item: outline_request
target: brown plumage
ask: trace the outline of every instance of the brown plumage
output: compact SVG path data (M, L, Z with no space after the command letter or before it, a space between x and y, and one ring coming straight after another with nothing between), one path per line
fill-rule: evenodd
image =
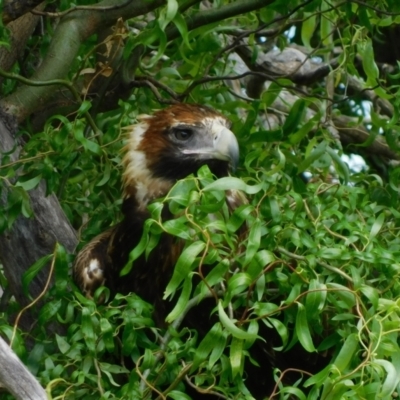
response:
M129 128L123 159L123 203L122 210L125 217L120 223L94 238L78 253L73 269L74 281L88 297L92 297L98 286L105 285L110 289L112 294L134 292L155 306L155 320L161 325L170 307L162 298L166 286L172 275L175 264L183 248L183 243L168 235L163 235L156 249L151 253L147 260L143 256L136 260L130 274L121 278L120 271L127 263L130 251L135 247L141 238L144 222L149 216L147 209L149 202L166 194L178 180L196 172L202 165L207 164L213 173L219 177L226 176L230 168L235 166L238 160L238 146L235 136L229 129L230 123L224 116L207 107L187 104L179 104L156 112L151 116L145 115L138 118L138 124ZM227 194L228 206L233 209L242 203L242 199L233 191ZM166 219L171 217L166 210L163 215Z
M177 180L197 171L205 163L216 176L221 177L228 175L230 167L234 167L238 160L238 146L235 136L229 129L229 121L222 115L207 107L194 105L180 104L156 112L151 116L146 115L138 117L138 124L128 129L126 145L124 149L123 166L123 200L122 211L125 218L118 224L91 240L78 254L73 269L74 280L82 291L89 297L93 297L95 290L103 284L109 288L112 296L118 293L126 294L132 291L154 305L154 319L159 327L164 325L165 317L171 309L172 305L162 299L166 287L172 276L175 264L182 251L184 242L167 234L163 234L156 249L152 251L147 259L143 255L137 259L128 275L120 278L120 271L127 264L131 250L137 245L142 235L144 223L150 215L146 208L152 200L167 194ZM246 386L257 400L269 395L275 384L272 372L274 366L284 370L290 366L301 367L305 360L304 353L293 348L291 353L281 353L277 357L272 347L281 345L280 338L276 331L261 324L259 335L269 339L265 342L258 339L249 350L251 358L257 362L259 367L247 360L245 365L246 377ZM186 316L185 325L197 329L200 335L204 335L210 328L210 314L215 304L214 299L206 299ZM226 191L226 201L231 211L243 204L243 196L234 191ZM173 217L166 206L163 211L163 219Z

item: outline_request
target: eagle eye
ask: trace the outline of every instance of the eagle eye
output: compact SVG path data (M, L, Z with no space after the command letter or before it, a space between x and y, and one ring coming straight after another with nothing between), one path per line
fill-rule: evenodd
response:
M179 141L186 141L192 137L193 133L194 132L186 128L184 129L175 129L173 133L176 140L177 139Z

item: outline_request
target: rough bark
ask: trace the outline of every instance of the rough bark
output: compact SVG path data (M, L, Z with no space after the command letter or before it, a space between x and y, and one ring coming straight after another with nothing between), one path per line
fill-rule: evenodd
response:
M2 19L4 24L7 24L17 19L25 14L29 11L33 9L43 1L41 0L12 0L4 2Z
M27 41L33 32L38 22L40 17L30 14L26 14L8 24L7 28L9 29L10 39L10 49L4 47L0 47L0 68L6 71L8 71L21 56L24 50ZM44 8L44 2L36 9L41 10ZM0 77L0 84L3 79L4 78Z
M76 233L67 219L55 195L46 196L44 182L39 187L29 192L31 205L35 215L31 218L26 218L21 215L14 223L11 230L6 232L0 236L0 259L12 293L21 304L26 304L29 300L23 295L21 280L22 275L32 264L45 255L53 253L56 242L61 243L69 253L73 251L77 243ZM15 145L14 135L16 127L11 117L0 111L0 153L11 151ZM42 291L47 278L47 271L43 270L32 282L30 286L30 294L34 299ZM7 196L7 187L3 184L0 200L0 207L5 207ZM15 152L11 155L13 160L18 160L19 149L17 145Z
M259 51L257 58L253 63L252 58L252 49L243 43L241 46L237 46L236 52L242 59L250 70L266 74L266 76L263 80L259 76L249 80L248 95L253 98L257 98L261 95L262 89L262 85L269 77L272 79L283 78L287 78L296 84L303 85L309 85L327 76L331 70L337 66L337 59L328 64L324 63L316 63L305 54L294 48L288 47L283 50L272 50L266 53Z
M245 81L247 94L251 98L259 98L269 84L269 80L279 77L289 77L294 83L301 84L315 82L328 74L331 69L337 64L334 59L330 64L313 64L307 56L297 49L286 48L281 52L273 50L267 53L260 52L255 62L251 63L249 57L249 49L245 46L237 48L236 52L250 70L264 74L263 76L256 76ZM369 140L370 133L357 118L341 115L332 115L331 127L334 137L339 139L343 147L360 154L367 160L373 157L381 157L386 160L400 161L400 155L389 147L383 136L377 136L372 143L364 147L363 144ZM387 100L378 98L372 90L364 90L361 82L354 77L348 75L349 88L371 101L376 102L384 114L393 117L393 108ZM291 107L299 97L283 89L270 107L286 114L289 113ZM280 115L269 114L265 116L266 129L276 129L284 123L285 118ZM311 108L307 108L306 121L316 114ZM243 73L243 66L239 72Z
M91 35L112 25L120 18L128 19L136 16L145 14L164 4L166 0L153 0L145 2L114 0L104 0L89 10L75 10L63 16L56 29L44 60L31 79L36 82L43 82L58 79L63 79L68 75L71 65L75 60L81 44ZM0 100L0 106L8 113L14 116L19 123L36 111L46 106L58 86L54 84L50 85L30 86L22 85L8 97Z
M16 355L2 338L0 336L0 385L5 387L17 400L48 400L45 390L40 385L36 379L22 363Z

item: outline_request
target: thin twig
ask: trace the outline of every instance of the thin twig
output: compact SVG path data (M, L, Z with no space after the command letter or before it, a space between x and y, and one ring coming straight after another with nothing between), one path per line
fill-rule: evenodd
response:
M1 69L0 70L0 76L10 79L16 80L29 86L36 86L40 87L43 86L60 85L68 88L71 92L79 104L81 104L82 100L77 90L72 83L66 80L60 79L56 79L45 81L41 81L31 80L24 77L20 75L13 73L9 73ZM99 134L101 132L97 127L93 119L90 114L86 110L83 114L92 128L95 134Z
M54 252L47 280L43 289L39 296L37 297L30 303L21 310L18 314L15 321L13 329L13 333L10 342L10 347L12 347L13 341L14 341L19 322L20 319L23 313L27 310L33 306L44 296L47 291L50 284L52 275L54 270L55 263L57 251L57 247L60 245L57 242Z
M168 394L171 391L185 378L187 377L187 374L190 369L192 365L192 363L190 363L188 364L183 366L182 370L180 371L178 375L168 388L164 390L163 394L158 396L155 400L161 400L161 398L164 398L165 399L164 395Z
M145 386L147 386L152 390L158 394L159 394L163 400L166 400L165 396L158 390L149 382L148 383L147 378L150 372L150 369L146 370L143 374L141 373L139 367L140 363L139 362L141 358L143 358L143 355L142 357L141 356L136 364L136 368L135 369L137 373L141 379L140 390L142 393L144 390ZM156 356L156 361L158 361L157 358ZM143 388L142 386L143 383Z
M189 386L190 386L198 392L198 393L208 395L213 395L222 399L227 400L231 400L225 396L219 393L211 390L209 389L203 389L194 384L186 374L185 379L185 380Z
M8 163L9 164L0 165L0 169L7 168L14 165L18 164L22 164L26 162L32 161L36 159L41 158L49 154L54 154L57 152L53 151L48 151L38 155L22 159Z
M400 12L391 12L382 10L372 6L365 2L363 2L359 0L351 0L352 3L357 3L355 4L361 5L374 11L380 14L390 16L399 16L400 14ZM346 4L349 2L347 1L340 4L341 5Z
M296 372L310 376L313 376L313 374L307 371L301 370L299 369L289 368L285 370L284 370L279 377L269 398L271 400L278 394L277 391L279 384L283 379L284 375L288 372Z
M74 6L69 9L62 12L49 12L39 11L35 9L29 11L34 15L45 16L51 18L60 18L72 12L77 11L81 11L85 10L90 11L107 11L114 10L122 8L131 3L132 0L127 0L125 2L111 6Z
M95 367L97 374L97 378L98 376L97 383L98 389L102 397L104 394L104 390L101 384L101 371L100 369L98 360L95 357L94 362Z
M149 87L150 89L153 93L159 103L164 104L175 104L179 101L172 99L173 100L164 99L154 84L148 80L135 80L129 83L134 87Z
M354 283L352 278L347 274L338 268L331 265L317 258L316 262L320 265L329 270L340 275L348 281L352 283ZM295 254L288 251L282 247L278 247L277 250L291 258L303 261L307 261L306 257Z
M152 77L148 76L139 76L134 78L137 80L143 81L147 81L149 82L155 86L167 92L171 97L177 101L178 101L178 96L176 92L171 89L166 85L157 80Z
M169 342L171 338L170 328L177 330L183 321L187 314L193 307L197 305L200 300L207 298L213 297L213 295L210 291L205 294L200 294L189 300L185 308L177 319L171 324L169 328L165 334L160 340L160 352L155 356L155 360L154 365L158 363L161 359L163 357L163 353L166 349ZM148 382L147 378L152 370L148 369L143 372L143 374L139 373L141 380L139 388L140 392L143 392L146 386L153 388ZM162 396L162 395L159 391L155 390L158 394Z

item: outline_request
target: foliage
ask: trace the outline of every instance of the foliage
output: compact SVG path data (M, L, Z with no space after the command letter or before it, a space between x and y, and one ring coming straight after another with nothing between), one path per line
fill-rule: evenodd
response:
M190 23L203 11L198 2L183 3L171 0L154 10L154 19L144 15L129 19L99 44L95 36L83 43L67 77L79 90L81 103L67 116L60 109L37 130L33 119L22 124L20 134L26 143L17 163L4 154L0 168L0 177L7 187L7 205L0 213L0 230L10 229L21 212L26 217L33 215L28 193L44 179L48 193L56 193L69 220L82 235L82 244L120 219L120 160L125 128L133 123L140 113L149 113L163 102L182 100L213 106L231 119L241 147L241 165L234 176L216 180L207 168L177 183L167 196L152 203L141 243L131 252L131 259L154 250L161 234L167 233L185 241L186 245L164 294L175 306L167 318L168 328L157 327L152 319L152 306L134 295L116 297L108 302L95 301L109 296L106 288L99 289L94 300L83 298L67 274L72 257L58 244L53 255L37 261L22 278L25 289L49 260L53 266L55 282L37 309L38 320L31 332L20 331L9 319L22 310L12 300L0 315L0 332L12 342L15 351L55 399L120 399L157 398L188 399L187 386L196 386L200 392L217 393L223 398L251 399L246 383L251 348L261 341L272 347L277 358L298 348L306 358L319 360L309 369L294 361L295 379L288 378L289 370L274 369L275 386L270 399L386 399L400 392L400 353L398 335L400 314L399 173L397 157L390 163L380 154L372 154L368 147L379 138L398 158L398 66L385 75L378 43L386 40L385 29L399 28L400 10L396 1L379 2L297 1L276 0L253 11L194 27ZM231 41L245 30L254 65L258 54L271 44L281 50L296 42L321 64L338 59L330 74L302 88L286 77L268 77L271 83L257 100L244 97L246 81L241 79L239 93L221 77L239 77L238 60L231 55ZM130 93L108 110L90 94L92 87L104 94L108 89L95 83L111 71L129 77ZM182 317L199 303L212 303L209 331L204 336L182 325ZM13 69L21 75L36 65L35 58L46 55L53 26L48 21L45 35L31 38L32 51L24 62ZM353 117L340 134L361 122L369 137L347 149L347 142L331 128L340 116ZM250 202L230 213L224 200L227 190L241 190ZM120 39L116 64L98 62L96 52L104 43L110 48ZM364 156L366 165L357 173L343 161L342 155L356 152ZM18 77L8 75L1 92L5 96L16 90ZM348 89L350 77L361 81L361 88L353 97ZM168 207L175 218L164 222L161 218L162 207ZM281 117L279 126L270 126L269 113ZM211 11L235 2L215 1ZM392 106L392 114L382 111L382 103ZM63 0L60 9L67 10L73 4ZM6 278L0 273L0 286L7 287ZM139 62L133 58L143 48ZM295 97L289 104L287 93ZM276 29L269 37L267 28Z

